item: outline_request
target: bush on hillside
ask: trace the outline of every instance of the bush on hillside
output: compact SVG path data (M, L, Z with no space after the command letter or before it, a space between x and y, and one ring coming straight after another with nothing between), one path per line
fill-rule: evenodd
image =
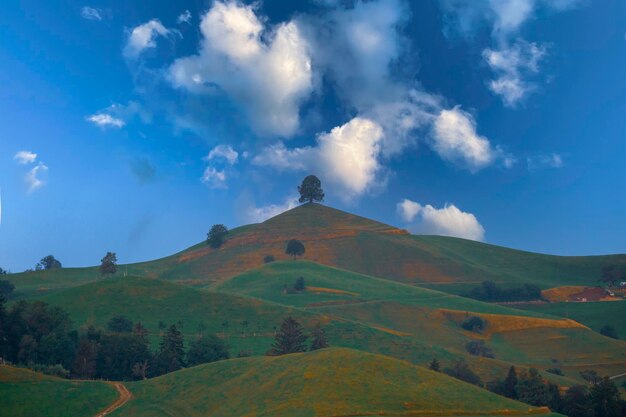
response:
M324 332L324 331L321 327L319 321L314 328L312 334L313 339L310 348L311 351L317 350L329 347L329 344Z
M605 335L603 336L609 337L615 339L619 339L619 337L614 327L613 327L609 325L604 325L600 330L600 334Z
M188 366L192 366L207 363L213 362L229 358L228 348L222 339L213 334L209 334L199 338L191 342L187 354L187 362Z
M481 318L477 316L471 316L466 318L462 324L462 328L466 330L478 333L482 332L486 326L486 321Z
M211 228L207 235L207 244L213 248L216 249L220 247L225 243L227 234L228 234L228 229L222 224L214 224Z
M550 369L546 369L546 372L557 375L561 376L565 375L564 374L560 368L548 368Z
M304 277L299 277L294 284L294 285L293 289L298 292L301 292L305 290L306 288Z
M492 349L487 346L484 341L480 340L481 341L471 341L467 343L465 347L467 352L471 354L471 355L490 358L494 358L495 357L493 353Z
M63 268L61 262L56 259L53 255L49 255L41 259L41 261L37 264L36 269L41 270L41 269L46 270Z
M263 262L266 264L273 262L276 260L274 256L272 255L267 255L263 258Z
M15 288L14 284L11 281L7 280L0 280L0 294L4 296L6 299L10 299L13 292Z
M473 371L469 367L467 363L462 359L454 362L449 368L445 368L443 372L448 375L457 379L479 386L483 385L482 381L478 375Z
M101 260L100 271L101 275L110 274L115 274L117 271L117 257L115 253L111 252L107 252L105 256Z

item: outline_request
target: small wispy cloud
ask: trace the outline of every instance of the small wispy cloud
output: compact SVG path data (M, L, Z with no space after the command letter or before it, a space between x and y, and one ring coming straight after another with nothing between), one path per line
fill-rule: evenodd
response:
M187 23L189 24L190 20L192 16L189 10L186 10L178 16L177 21L178 24Z
M28 151L22 150L24 151L20 151L15 154L14 159L15 160L20 164L26 165L27 164L34 163L37 157L37 154L30 151Z
M82 18L89 20L95 20L99 21L103 20L103 13L102 9L100 9L88 6L85 6L81 8L81 12L80 13Z
M224 189L228 188L226 183L227 177L225 171L216 169L216 168L210 166L205 169L201 181L205 184L210 188L215 189Z
M233 165L238 161L239 153L233 149L230 145L223 145L223 144L215 147L211 150L205 159L208 161L215 160L222 160L227 162L228 164Z
M298 206L299 205L297 197L289 197L281 204L272 204L258 207L256 206L249 206L246 211L245 214L247 221L254 223L260 223L266 220Z
M26 184L29 192L33 192L45 185L44 181L41 177L48 171L48 167L44 163L39 162L37 166L28 171L24 178Z
M527 160L527 166L529 171L534 171L542 169L557 168L562 168L564 165L564 161L562 155L555 153L550 153L552 154L547 154L528 157Z
M172 32L157 19L153 19L132 29L125 47L123 53L128 58L136 58L146 49L155 48L156 44L155 40L157 36L166 36Z
M99 127L103 128L112 127L119 128L123 127L126 123L122 119L118 118L106 113L97 113L87 117L87 120L91 122Z

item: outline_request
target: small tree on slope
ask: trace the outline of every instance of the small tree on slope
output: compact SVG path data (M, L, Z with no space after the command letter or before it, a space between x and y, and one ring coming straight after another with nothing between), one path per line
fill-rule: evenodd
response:
M207 244L215 249L220 247L225 243L227 234L228 234L228 229L222 224L213 225L207 235Z
M318 322L313 330L312 334L313 340L311 344L310 350L312 351L321 349L329 347L329 345L324 332L319 322Z
M318 201L319 202L323 201L324 193L321 187L321 181L314 175L310 175L305 177L300 186L298 186L298 190L300 194L299 202L302 203L306 202L311 203L314 201Z
M115 274L117 271L117 257L115 253L111 252L107 252L107 253L101 261L100 270L101 275L110 274Z
M297 256L302 256L305 252L305 248L303 244L303 243L298 240L294 239L293 239L288 242L286 247L285 252L288 255L293 256L294 261L295 260Z
M307 337L304 333L301 324L291 317L287 317L282 323L276 335L274 343L273 342L271 353L274 355L281 355L306 351L306 347L305 344Z

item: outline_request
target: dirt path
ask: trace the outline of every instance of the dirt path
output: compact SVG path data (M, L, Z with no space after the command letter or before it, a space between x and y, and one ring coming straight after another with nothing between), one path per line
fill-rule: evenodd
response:
M119 394L119 396L115 402L114 402L105 409L97 414L95 417L103 417L111 413L116 410L122 406L132 398L132 394L128 390L121 382L109 382L107 383L115 387Z
M622 376L626 376L626 373L621 373L623 374L615 375L608 378L611 380L616 379L622 377Z

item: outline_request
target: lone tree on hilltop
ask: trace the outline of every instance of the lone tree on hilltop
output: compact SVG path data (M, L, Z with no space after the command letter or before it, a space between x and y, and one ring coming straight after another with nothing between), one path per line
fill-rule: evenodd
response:
M228 229L222 224L214 224L211 228L207 235L207 244L213 248L218 248L224 244L226 240L226 237L228 233Z
M285 252L288 255L293 256L294 261L295 260L297 256L302 256L305 252L305 248L303 244L303 243L298 240L294 239L293 239L288 242L286 247Z
M306 351L306 347L305 344L307 337L304 333L301 324L291 317L287 317L282 323L275 337L275 340L272 346L271 353L273 355L281 355Z
M329 347L329 344L324 332L319 322L318 322L312 332L312 336L313 338L310 349L312 351L321 349Z
M311 203L314 201L321 202L324 198L324 193L321 187L321 181L314 175L310 175L305 177L300 186L298 186L298 190L300 194L299 202L302 203L306 202Z
M100 271L101 275L111 274L115 274L117 271L117 255L113 252L107 252L105 256L101 260Z
M57 269L62 268L62 266L61 262L56 259L53 255L49 255L43 258L42 258L38 265L40 266L40 269L48 270L53 269Z

